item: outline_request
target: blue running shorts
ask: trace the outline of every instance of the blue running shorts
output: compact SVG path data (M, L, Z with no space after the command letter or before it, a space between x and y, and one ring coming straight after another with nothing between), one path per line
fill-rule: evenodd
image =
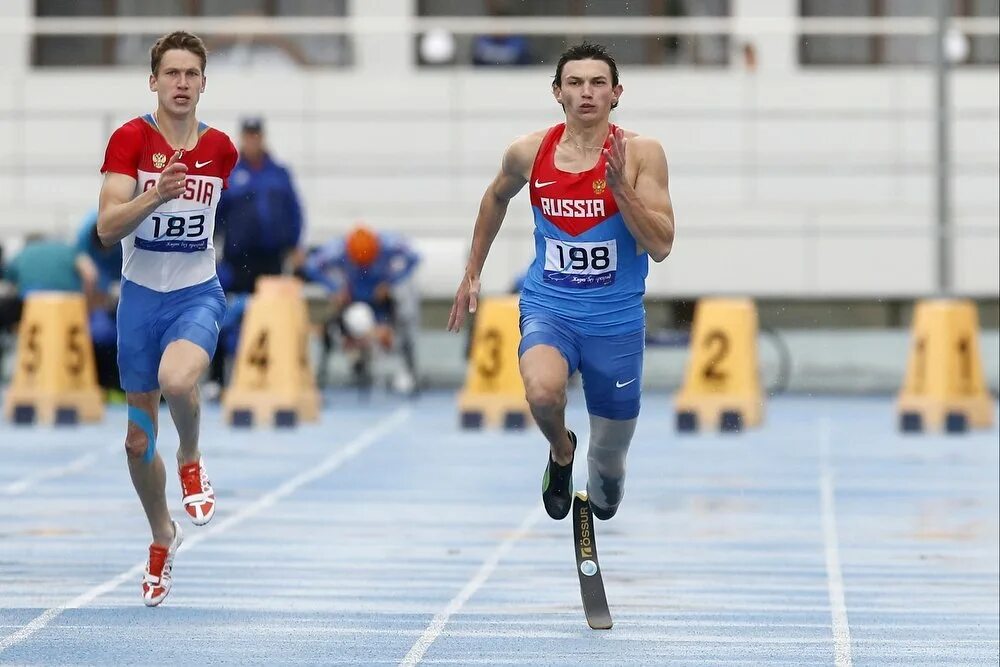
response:
M121 385L126 392L148 392L158 388L158 370L161 358L167 346L175 340L188 340L203 348L211 359L215 352L220 330L227 308L225 296L217 277L203 283L171 292L159 292L123 279L117 315L118 351Z
M636 419L640 410L641 389L644 348L644 328L623 334L604 336L578 330L568 322L548 313L522 312L520 319L521 339L518 356L535 345L544 344L555 348L566 358L570 376L578 369L581 373L588 412L593 415L616 420Z

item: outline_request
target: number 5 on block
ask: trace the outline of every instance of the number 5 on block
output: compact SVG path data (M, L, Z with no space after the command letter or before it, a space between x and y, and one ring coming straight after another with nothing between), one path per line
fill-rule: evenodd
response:
M19 327L16 366L11 385L5 398L4 411L7 419L16 423L74 424L81 421L98 421L103 418L104 406L101 392L97 385L95 359L88 325L86 303L81 294L54 292L37 292L27 298Z
M676 397L677 430L683 432L702 430L739 431L746 427L758 425L763 418L763 401L759 375L757 339L758 324L755 304L750 299L701 299L696 306L688 361L683 387Z
M520 340L518 296L506 297L488 297L480 300L476 316L465 384L458 400L462 428L479 428L483 426L501 426L507 429L524 429L530 418L523 385L519 372L517 351Z

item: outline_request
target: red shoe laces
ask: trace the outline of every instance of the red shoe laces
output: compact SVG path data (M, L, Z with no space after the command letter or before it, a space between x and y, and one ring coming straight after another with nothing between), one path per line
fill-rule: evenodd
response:
M159 545L153 545L150 547L149 562L149 574L156 577L161 577L162 573L168 553L168 549Z
M201 474L199 462L195 462L184 466L180 469L180 476L184 494L186 496L202 492Z

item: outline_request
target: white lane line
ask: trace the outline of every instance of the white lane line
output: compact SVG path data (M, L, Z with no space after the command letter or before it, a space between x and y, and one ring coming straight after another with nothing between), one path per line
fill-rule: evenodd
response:
M441 633L452 615L458 612L464 605L489 578L497 567L501 559L509 553L516 543L525 537L544 514L542 505L538 505L527 514L515 532L498 545L457 595L448 603L444 609L435 615L431 622L400 663L399 667L413 667L418 664L431 645Z
M829 417L822 417L819 424L820 444L820 495L828 590L831 609L835 667L852 667L851 641L839 552L835 507L834 484L830 463L830 453L831 425Z
M124 451L124 445L117 445L83 455L64 465L43 469L0 487L0 495L16 495L43 481L59 478L88 468L103 455L118 450Z
M273 505L303 486L331 472L386 435L412 415L412 408L405 407L399 409L377 426L367 430L345 446L330 455L319 464L292 478L232 515L186 540L178 551L186 551L207 538L223 533ZM65 610L79 608L114 590L122 584L131 580L138 581L137 576L145 570L145 560L126 571L58 606L48 609L19 630L0 640L0 653L21 642L45 627Z

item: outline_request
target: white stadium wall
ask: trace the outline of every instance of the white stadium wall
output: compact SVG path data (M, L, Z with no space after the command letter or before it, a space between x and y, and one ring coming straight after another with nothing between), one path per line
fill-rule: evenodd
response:
M787 60L791 48L768 49L765 42L759 71L626 67L621 74L625 92L615 122L660 139L667 151L678 228L674 256L650 269L649 292L659 296L694 296L715 292L790 297L883 297L931 295L936 287L934 80L929 68L802 69L794 65L768 66L773 53ZM495 71L413 68L408 48L394 47L376 64L369 52L379 44L361 41L359 67L349 70L246 70L207 67L208 88L200 107L200 119L233 134L242 115L262 114L275 156L293 169L304 201L310 244L323 241L362 217L375 227L411 235L425 256L418 280L427 297L451 295L463 265L480 196L494 174L505 146L517 135L561 121L561 114L549 91L550 67ZM96 199L104 144L119 123L153 108L145 68L31 70L26 63L26 43L13 40L1 47L5 62L21 62L0 72L0 235L7 244L31 229L69 235ZM952 81L954 283L957 293L995 297L1000 291L1000 193L1000 78L995 67L955 69ZM487 289L503 290L534 252L526 190L513 201L483 278Z

